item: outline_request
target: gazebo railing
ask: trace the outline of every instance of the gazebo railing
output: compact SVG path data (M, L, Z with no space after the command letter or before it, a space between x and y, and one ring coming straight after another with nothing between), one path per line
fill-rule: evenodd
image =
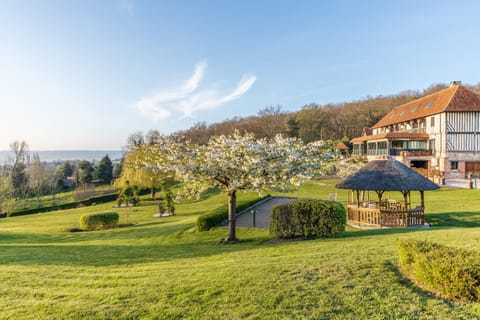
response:
M353 206L349 205L347 208L348 214L348 220L359 224L376 225L380 225L380 209L376 208L369 208Z
M424 208L420 207L409 209L402 208L398 209L388 209L370 208L360 207L353 205L347 205L348 217L348 221L356 224L383 227L381 226L390 227L401 227L420 226L424 224Z

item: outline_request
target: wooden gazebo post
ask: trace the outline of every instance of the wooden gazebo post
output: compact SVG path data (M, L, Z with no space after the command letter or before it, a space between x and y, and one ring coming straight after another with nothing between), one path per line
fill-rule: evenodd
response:
M421 216L421 224L424 224L425 222L425 213L424 196L424 191L422 190L420 190L421 204L422 209L423 213Z
M408 214L409 206L408 201L410 197L410 191L401 191L402 195L403 194L405 206L405 210L403 210L402 219L403 220L401 224L408 227L409 225L408 218Z

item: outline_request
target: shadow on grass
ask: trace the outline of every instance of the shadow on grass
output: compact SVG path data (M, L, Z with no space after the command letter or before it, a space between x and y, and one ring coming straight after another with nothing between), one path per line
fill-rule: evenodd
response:
M426 215L426 219L429 224L433 226L461 227L480 227L480 212L448 212L446 213L430 214Z
M432 292L422 288L415 283L415 282L408 278L404 276L396 264L391 261L384 261L383 265L385 269L386 269L393 274L397 281L407 288L413 293L420 297L420 299L424 301L420 305L424 305L428 304L427 300L433 299L437 299L445 302L451 312L456 308L455 304L451 301L440 296ZM472 319L476 319L478 316L478 314L471 313Z
M160 244L158 245L136 246L78 245L32 245L10 246L0 246L0 265L39 265L72 266L99 266L126 265L177 260L182 259L204 257L221 254L232 250L225 250L218 246L211 246L213 245L203 246L188 244L171 244L165 245Z
M357 229L353 228L350 230L345 232L338 236L338 238L366 237L369 236L383 236L381 235L387 236L395 234L403 234L423 231L438 230L438 228L433 228L413 227L408 228L390 228L368 229Z
M233 245L221 244L221 239L226 236L227 232L223 227L202 233L193 232L195 225L187 222L162 220L129 227L98 231L90 231L78 233L39 234L33 233L0 233L0 265L46 265L69 266L100 266L123 265L169 261L213 256L233 252L261 248L262 235L250 236Z
M386 260L388 261L384 261L383 266L386 269L394 275L398 282L407 287L415 293L425 298L438 298L434 293L430 292L419 287L413 282L408 278L403 275L396 264L395 265L392 261Z

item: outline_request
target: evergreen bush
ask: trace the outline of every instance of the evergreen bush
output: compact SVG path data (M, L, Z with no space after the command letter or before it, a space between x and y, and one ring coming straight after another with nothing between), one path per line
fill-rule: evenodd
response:
M100 212L96 213L86 214L80 217L80 225L81 229L86 230L91 230L106 229L118 227L119 218L119 214L116 212Z
M270 233L276 237L284 239L289 238L323 238L334 237L345 230L346 222L346 212L344 206L338 202L332 201L312 199L299 199L285 205L276 206L272 210L270 222Z
M451 247L427 241L409 240L405 240L398 243L399 268L403 274L417 284L444 297L454 300L460 300L474 302L480 302L480 253Z

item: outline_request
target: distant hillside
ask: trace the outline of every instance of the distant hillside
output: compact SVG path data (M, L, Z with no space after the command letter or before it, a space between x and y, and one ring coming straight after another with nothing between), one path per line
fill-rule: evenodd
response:
M407 91L392 95L385 96L367 97L356 101L333 104L318 105L314 103L303 106L296 112L283 112L280 106L271 106L260 110L258 114L243 118L237 117L208 125L204 122L196 124L187 130L176 132L175 135L184 135L194 143L206 143L211 135L231 134L235 130L252 132L258 137L271 137L278 133L294 137L298 137L307 142L323 139L341 140L348 140L361 134L364 127L370 127L380 120L383 116L396 106L403 104L423 96L446 88L449 84L434 84L421 91ZM472 86L464 84L475 92L480 94L480 83Z
M29 153L32 154L37 153L39 156L41 161L45 162L66 161L81 160L94 161L92 160L98 161L106 155L107 155L113 160L120 160L123 156L123 151L117 150L65 150L45 151L33 150ZM0 150L0 163L10 163L13 159L14 155L12 151L4 150Z

